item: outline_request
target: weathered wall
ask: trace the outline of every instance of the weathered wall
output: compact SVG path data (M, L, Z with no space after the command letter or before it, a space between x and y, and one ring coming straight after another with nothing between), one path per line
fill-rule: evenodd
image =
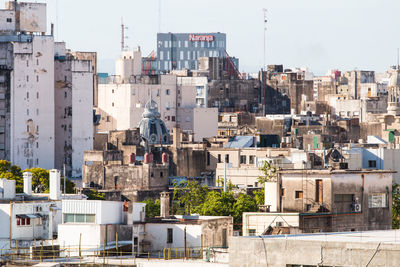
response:
M253 237L255 238L231 237L229 249L230 258L229 266L234 267L252 267L263 266L280 267L304 265L317 266L321 264L325 266L366 266L374 254L371 266L397 266L400 259L400 245L396 244L381 244L377 253L378 242L369 243L365 242L356 243L342 242L328 242L316 240L309 241L278 238L280 239Z

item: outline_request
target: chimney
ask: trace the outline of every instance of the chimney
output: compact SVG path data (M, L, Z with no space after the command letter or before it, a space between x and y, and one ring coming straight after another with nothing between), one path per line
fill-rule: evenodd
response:
M54 169L50 170L50 199L53 200L59 200L61 199L60 180L60 171L56 170L57 169Z
M165 218L169 217L169 209L170 199L169 192L161 192L160 195L160 217Z
M174 129L173 127L173 146L176 148L180 148L181 146L181 131L179 127L175 127Z
M24 193L29 196L33 195L32 194L32 173L30 172L24 172L23 175L23 179Z

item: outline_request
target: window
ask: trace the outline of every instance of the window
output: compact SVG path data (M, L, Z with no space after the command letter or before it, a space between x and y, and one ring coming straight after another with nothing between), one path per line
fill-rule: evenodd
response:
M228 163L229 163L229 154L226 154L225 157L225 162Z
M39 126L36 126L36 132L39 132Z
M334 197L334 201L337 202L353 202L354 196L354 194L335 194Z
M171 119L174 123L175 121L175 116L172 116Z
M29 67L29 60L27 60L26 63L27 63L27 67Z
M24 215L16 215L16 222L18 226L29 226L31 223L30 218L24 218L28 216Z
M95 214L64 214L64 223L95 223Z
M39 148L39 144L40 143L36 142L36 148Z
M190 117L188 116L186 116L186 122L190 122Z
M246 156L245 155L241 155L240 158L240 163L242 164L246 164Z
M368 195L368 204L369 208L385 208L387 207L386 194L384 193L374 193L376 194L372 194Z
M254 157L255 156L251 155L249 157L249 164L254 164Z
M188 47L188 43L187 39L184 43L184 46L187 47Z
M164 52L162 51L160 51L160 60L163 60L164 58Z
M164 41L164 47L168 48L168 41Z
M37 92L36 97L37 95L37 100L39 97L39 92Z
M38 117L39 113L39 109L36 109L36 114Z
M163 177L163 172L160 172L160 177Z
M67 98L67 92L64 92L64 98Z
M29 76L26 76L26 81L29 82Z
M29 92L27 92L27 99L29 99Z
M170 89L166 89L166 95L170 95Z
M210 152L207 152L207 166L211 165L210 164Z
M221 163L221 154L218 154L218 163Z
M27 125L27 132L29 132L29 125Z
M36 79L36 81L39 82L39 76L37 74Z
M173 243L173 230L172 228L168 228L167 231L167 243Z
M39 65L39 59L37 59L36 64Z
M298 199L302 199L303 197L303 191L295 191L295 198Z
M225 229L222 229L222 247L227 247L227 229L223 228Z
M180 60L183 60L184 58L184 52L182 51L180 51Z
M376 165L376 160L369 160L368 163L368 168L376 168L377 164Z
M112 107L114 107L114 102L112 102Z
M7 18L6 22L7 21L9 23L13 22L12 21L12 18Z
M283 198L286 194L286 190L287 189L283 188L281 190L281 195Z
M114 94L114 89L112 89L112 93Z
M248 229L248 235L251 236L255 236L256 232L256 230L254 229Z

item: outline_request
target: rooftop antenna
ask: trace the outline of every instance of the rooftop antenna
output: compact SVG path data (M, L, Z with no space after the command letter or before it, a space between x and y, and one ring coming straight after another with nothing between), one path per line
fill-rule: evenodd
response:
M59 13L59 0L56 0L56 31L57 39L60 40L59 35L59 19L58 21Z
M264 72L266 69L266 39L267 23L267 9L265 8L263 8L264 18L264 45L263 58L263 62Z
M123 21L123 17L121 17L121 51L123 51L128 47L125 44L125 39L129 38L127 37L129 36L125 36L125 30L129 28L127 26L126 28Z

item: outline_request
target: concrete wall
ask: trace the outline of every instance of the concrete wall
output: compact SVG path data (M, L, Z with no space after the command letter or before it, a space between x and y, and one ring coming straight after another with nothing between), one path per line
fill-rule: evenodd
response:
M194 136L194 141L199 142L203 141L203 138L214 137L212 136L217 136L218 132L218 108L195 108L193 112L194 128L193 126Z
M19 165L22 169L39 166L46 169L50 169L54 168L55 149L54 146L55 135L54 98L54 42L52 36L34 36L32 43L14 43L14 70L11 76L11 149L11 160L13 164Z
M65 214L96 214L95 224L119 224L123 222L123 217L122 210L123 202L113 201L87 200L84 201L80 200L63 200L62 203L63 223Z
M300 266L316 266L320 265L329 266L366 266L371 259L370 266L397 266L400 259L399 253L400 245L396 244L381 244L378 242L341 242L339 240L335 242L328 242L317 240L304 240L265 238L256 237L252 238L232 237L230 240L229 255L230 253L229 266L234 267L246 267L269 266L273 267Z
M260 213L244 212L243 215L243 236L250 236L250 230L254 230L254 236L262 235L265 230L267 230L269 226L276 227L281 224L283 226L281 227L298 228L300 225L300 220L299 213Z

